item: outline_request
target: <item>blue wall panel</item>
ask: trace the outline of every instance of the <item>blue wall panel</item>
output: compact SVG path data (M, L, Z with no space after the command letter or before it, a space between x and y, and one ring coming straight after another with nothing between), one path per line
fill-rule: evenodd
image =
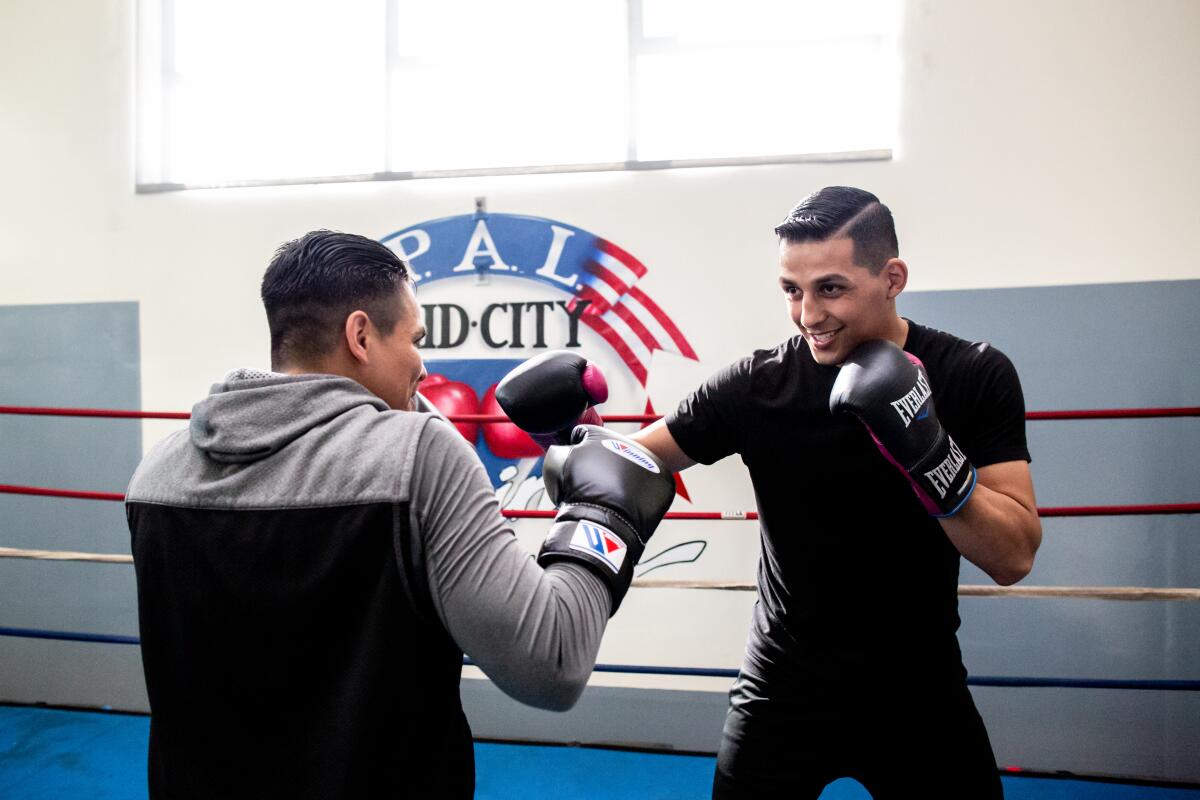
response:
M141 405L138 316L136 303L0 306L0 405L136 409ZM122 493L142 454L141 423L129 420L0 415L0 483ZM0 626L127 634L137 634L135 582L130 566L0 559ZM0 700L144 708L144 692L138 648L6 638L0 638ZM120 503L10 495L0 495L0 546L128 554L129 535Z
M902 294L900 309L905 316L970 339L989 341L1009 355L1017 366L1029 410L1200 406L1200 281L1186 281ZM1200 678L1200 603L963 598L961 640L969 670L975 674L1115 678ZM1027 767L1200 779L1200 697L1193 693L988 688L975 691L999 754ZM1035 486L1040 506L1200 502L1200 418L1029 422L1028 430ZM1044 519L1044 543L1026 585L1132 585L1158 587L1200 587L1200 517L1189 515ZM988 583L986 575L964 562L962 583Z

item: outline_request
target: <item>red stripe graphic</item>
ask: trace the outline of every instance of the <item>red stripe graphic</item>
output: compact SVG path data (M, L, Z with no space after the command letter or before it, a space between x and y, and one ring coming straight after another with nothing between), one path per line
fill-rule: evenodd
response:
M661 308L636 286L630 289L629 295L640 303L663 328L670 336L682 355L692 360L699 360L697 355L682 333Z
M589 315L599 315L604 313L610 309L608 301L598 292L590 286L584 285L576 294L574 298L568 305L568 310L573 313L579 300L583 300L590 301L591 304L585 312L585 317Z
M587 271L608 285L620 296L629 292L631 287L627 286L622 280L595 260L589 260L586 265Z
M636 275L640 278L644 276L648 270L637 258L613 243L603 239L597 239L597 247L604 252L621 262Z
M611 310L625 323L636 338L651 353L665 348L635 310L622 301L627 297L633 297L666 333L680 353L691 360L698 360L696 353L678 328L654 301L637 287L626 283L625 276L619 276L594 258L588 260L585 268L592 279L580 287L567 309L573 312L580 301L589 301L590 305L582 316L583 322L599 334L618 354L644 387L647 381L648 368L635 353L633 340L627 340L600 316ZM596 239L597 250L617 260L637 278L643 277L648 271L645 265L629 253L613 243L603 239ZM620 298L611 304L596 287L600 282L607 286Z
M641 342L651 351L664 349L651 333L630 309L623 304L618 304L611 309L630 327Z
M625 364L637 378L640 384L644 387L648 377L646 368L616 331L596 314L592 314L589 309L580 317L584 323L598 333L621 357Z

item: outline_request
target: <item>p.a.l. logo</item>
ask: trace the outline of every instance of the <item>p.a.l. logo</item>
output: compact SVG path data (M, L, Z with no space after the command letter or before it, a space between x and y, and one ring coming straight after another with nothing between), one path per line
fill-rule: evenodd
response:
M495 386L506 373L526 359L548 349L573 349L599 365L608 379L610 397L607 406L623 413L636 408L654 414L646 389L657 351L696 361L696 353L668 314L638 285L650 270L628 251L595 234L560 221L538 217L486 213L479 204L475 213L436 219L409 226L380 239L410 264L427 334L422 346L429 376L420 391L446 415L501 413L494 396ZM506 507L549 507L534 473L543 451L525 435L509 423L459 424L458 429L476 448Z

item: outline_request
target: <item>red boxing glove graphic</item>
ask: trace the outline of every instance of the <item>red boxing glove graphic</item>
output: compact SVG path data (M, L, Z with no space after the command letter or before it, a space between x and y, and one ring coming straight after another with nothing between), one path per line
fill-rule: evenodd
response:
M489 449L498 457L513 459L542 457L543 449L530 436L511 422L483 423L483 435ZM485 394L482 403L482 413L490 415L505 415L496 399L496 384L492 384Z
M420 393L441 412L449 417L466 414L480 414L479 401L473 389L467 384L457 381L452 381L440 374L430 374L420 385ZM455 422L455 428L474 446L478 437L479 423Z

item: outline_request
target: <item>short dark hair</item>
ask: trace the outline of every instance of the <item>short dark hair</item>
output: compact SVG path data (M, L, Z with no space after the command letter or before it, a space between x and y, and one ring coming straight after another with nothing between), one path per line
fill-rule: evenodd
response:
M899 257L898 244L893 217L889 208L872 193L852 187L832 186L817 190L801 200L775 229L775 233L790 243L798 243L811 240L820 241L843 236L850 238L854 244L854 263L878 274L889 259Z
M410 279L408 265L391 250L377 241L358 235L326 230L317 230L279 246L265 273L261 285L261 297L266 311L271 340L272 365L308 363L332 352L342 332L342 325L349 314L358 309L366 311L373 325L385 334L390 334L399 320L399 309L394 300L398 289Z

